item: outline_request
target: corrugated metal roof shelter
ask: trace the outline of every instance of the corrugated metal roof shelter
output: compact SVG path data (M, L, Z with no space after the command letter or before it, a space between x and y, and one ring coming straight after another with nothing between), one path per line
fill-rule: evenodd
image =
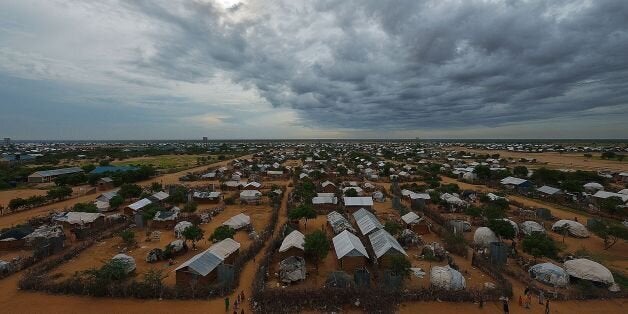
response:
M83 172L83 169L79 167L71 167L69 168L56 169L50 170L38 171L28 176L28 182L33 182L37 183L44 182L50 182L53 178L58 176L72 174L79 173Z
M358 237L346 230L335 236L332 240L334 245L337 258L340 259L346 256L362 256L368 258L370 258L364 246Z
M279 252L285 252L290 249L292 248L296 248L302 250L304 250L304 235L300 232L298 230L294 230L289 234L285 237L279 249Z
M337 234L345 230L348 230L355 233L355 229L353 227L346 218L337 212L335 211L331 211L327 216L328 222L332 227L333 230L335 234Z
M152 202L152 201L146 198L145 198L138 200L138 201L127 206L130 208L135 211L139 210L146 206L153 203Z
M540 192L549 195L553 195L558 193L561 191L560 189L545 185L541 187L536 190Z
M175 269L175 271L186 269L192 272L202 276L206 276L219 266L224 260L208 249L207 250L194 256L185 262Z
M230 218L222 224L228 226L236 230L237 230L250 224L250 218L249 216L242 213L239 214Z
M370 197L344 197L343 199L345 206L357 206L372 207L373 205L373 199Z
M500 183L503 185L513 185L518 186L526 183L530 181L523 179L509 176L501 180Z
M376 256L378 259L389 252L391 249L407 256L407 254L395 238L386 231L381 229L369 235L369 239Z
M411 211L401 217L402 220L407 224L412 224L417 223L420 221L421 217L414 212Z
M213 253L217 256L224 260L228 258L232 254L239 250L241 246L241 244L230 238L227 238L211 246L208 251Z
M363 235L367 235L373 231L377 229L382 229L383 225L379 221L375 215L369 211L363 208L361 208L353 214L355 220L360 230Z
M99 218L105 215L98 213L76 212L68 212L54 219L56 221L62 222L66 222L70 224L79 224L81 225L87 223L91 223L95 221Z
M160 191L152 195L151 196L151 197L159 201L162 201L168 198L169 196L169 194L163 191Z

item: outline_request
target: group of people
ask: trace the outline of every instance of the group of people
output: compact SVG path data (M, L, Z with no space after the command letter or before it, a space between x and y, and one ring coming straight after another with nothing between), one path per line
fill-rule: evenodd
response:
M519 296L519 305L528 309L531 308L532 298L531 288L527 287L525 288L523 296ZM541 305L545 305L545 314L549 314L550 310L549 309L550 301L545 299L544 291L540 290L538 297L538 303ZM509 313L507 311L507 305L505 302L504 307L504 309L505 313Z
M237 297L233 305L234 309L233 314L245 314L244 309L241 309L240 313L239 311L238 313L238 309L245 301L245 296L244 291L242 291L238 294L236 294ZM225 301L225 308L226 312L228 312L230 307L230 298L226 296Z

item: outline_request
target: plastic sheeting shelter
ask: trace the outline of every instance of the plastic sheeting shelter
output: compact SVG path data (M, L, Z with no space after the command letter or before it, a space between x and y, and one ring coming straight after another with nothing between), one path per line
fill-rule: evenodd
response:
M614 283L614 279L612 274L607 268L600 264L596 262L586 259L575 259L564 262L564 266L566 273L573 277L581 279L586 280L597 282L605 284L610 285Z
M571 236L583 238L589 237L589 233L585 226L581 224L578 222L570 220L559 220L552 226L552 230L554 231L558 231L564 226L569 226L568 232Z
M440 289L456 291L461 290L466 288L466 282L462 274L448 265L443 267L437 266L432 267L430 274L430 279L431 285L435 287Z
M280 278L282 282L287 283L303 280L306 278L306 267L305 260L301 257L294 256L290 256L280 262L279 267Z
M184 230L193 225L191 222L185 221L181 221L175 225L174 230L176 238L181 238L184 231Z
M498 242L498 238L497 237L493 231L487 227L479 227L475 232L474 237L474 241L473 239L474 244L485 247L489 247L490 243L494 242Z
M136 265L135 260L134 258L128 255L122 254L117 254L111 259L114 260L119 260L125 263L126 265L125 271L127 274L132 272L136 269Z
M541 263L533 266L528 270L531 277L543 283L553 286L562 287L566 287L569 282L569 276L567 272L561 267L551 263Z
M534 221L524 221L524 222L520 224L520 228L521 232L525 235L529 235L536 232L545 233L545 230L542 225Z

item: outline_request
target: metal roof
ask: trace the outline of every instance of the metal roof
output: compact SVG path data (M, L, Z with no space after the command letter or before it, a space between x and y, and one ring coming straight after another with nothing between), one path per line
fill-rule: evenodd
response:
M369 259L369 256L364 246L358 237L346 230L336 236L332 239L334 246L337 258L339 259L348 256L363 256Z
M367 235L374 230L383 228L383 225L379 221L375 215L369 211L363 208L359 209L361 210L356 211L353 215L358 226L360 230L363 235Z
M345 206L373 206L373 201L371 197L344 197L343 199Z
M304 250L304 235L300 232L296 230L294 230L289 234L285 237L279 249L279 252L284 252L288 250L293 247L297 248L301 250Z
M335 211L331 211L327 216L328 221L329 223L332 227L335 233L337 234L345 230L349 230L355 233L355 229L353 227L346 218L337 212Z
M30 176L39 176L43 177L56 176L76 173L83 172L83 169L79 167L69 167L71 168L66 168L50 170L40 171L35 172Z
M152 201L146 198L143 198L134 203L129 205L128 207L136 211L152 203Z
M160 191L152 195L152 197L160 201L162 201L169 197L169 194L163 191Z
M547 194L552 195L557 193L560 192L560 189L545 185L537 189L537 191Z
M414 212L411 211L401 217L402 220L407 224L417 223L421 218L421 217Z
M250 218L249 216L242 213L239 214L230 218L221 225L224 225L229 226L232 228L236 230L250 224Z
M225 259L235 252L241 248L241 244L230 238L227 238L211 246L208 250L224 260Z
M207 250L194 256L185 262L174 270L177 271L187 267L190 270L202 276L206 276L210 273L219 265L223 262L223 259L208 249Z
M208 198L206 199L218 198L221 194L221 192L214 191L214 192L195 191L193 193L193 197L196 198Z
M369 239L371 243L373 249L377 258L379 258L388 252L392 249L397 251L407 256L407 254L395 238L386 231L382 229L380 229L369 235Z
M312 198L312 204L337 204L337 197L333 196L317 196Z
M501 184L508 185L519 185L524 183L528 181L527 180L519 178L509 176L501 180Z

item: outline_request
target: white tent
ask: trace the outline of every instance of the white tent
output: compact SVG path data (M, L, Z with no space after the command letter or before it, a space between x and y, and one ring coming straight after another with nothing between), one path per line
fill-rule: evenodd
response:
M600 264L596 262L586 259L575 259L564 262L564 266L565 270L569 275L580 279L598 282L610 285L614 284L614 279L612 274L607 268Z
M546 284L554 286L563 287L567 286L569 282L569 276L567 272L562 268L554 264L550 263L541 263L533 266L529 269L529 273L531 277L537 280Z
M526 221L520 224L520 228L521 232L525 235L529 235L535 232L538 232L545 233L543 226L538 223L534 221Z
M251 224L250 216L249 216L245 214L241 213L237 215L230 218L222 224L230 227L236 230L237 230Z
M175 225L174 230L176 238L181 238L184 231L184 230L193 225L191 222L185 221L181 221Z
M474 241L473 239L474 244L479 245L485 247L489 247L491 242L498 242L498 238L497 237L493 231L487 227L479 227L475 232L474 237Z
M457 291L465 288L466 284L465 280L461 273L448 265L443 267L437 266L432 267L430 274L430 279L431 285L437 288L441 289Z
M114 260L118 260L123 261L126 265L125 271L127 274L135 270L136 268L136 264L134 258L128 255L122 254L117 254L111 259Z
M285 237L279 249L279 252L284 252L294 247L295 248L302 250L304 250L304 237L303 233L299 232L298 230L294 230L289 234Z
M581 224L578 222L570 220L558 220L552 227L552 231L557 231L561 228L565 226L569 226L568 232L571 236L584 238L589 237L589 233L585 226Z

